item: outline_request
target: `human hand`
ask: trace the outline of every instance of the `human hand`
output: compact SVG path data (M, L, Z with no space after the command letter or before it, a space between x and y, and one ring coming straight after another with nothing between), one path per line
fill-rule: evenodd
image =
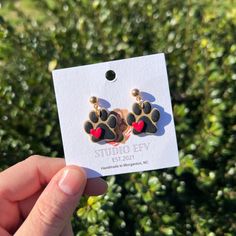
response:
M72 236L73 234L70 219L83 193L90 195L99 195L105 193L107 188L106 182L102 178L91 179L87 180L85 172L82 168L75 166L69 166L65 167L65 163L63 159L57 158L50 158L39 156L33 156L0 173L0 236L9 236L13 234L16 236Z

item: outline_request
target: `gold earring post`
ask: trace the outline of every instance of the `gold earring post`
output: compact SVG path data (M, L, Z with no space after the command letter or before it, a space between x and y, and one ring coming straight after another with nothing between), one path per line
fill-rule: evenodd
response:
M99 117L100 111L98 103L98 98L94 96L92 96L92 98L91 96L89 100L91 104L93 104L95 112L97 116L98 117Z
M132 94L136 99L136 100L138 103L141 109L142 107L143 109L143 102L144 102L140 94L140 91L138 89L134 89L132 90Z

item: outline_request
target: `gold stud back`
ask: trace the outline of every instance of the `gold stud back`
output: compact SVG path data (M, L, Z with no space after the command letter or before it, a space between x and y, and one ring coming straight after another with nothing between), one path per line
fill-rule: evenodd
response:
M90 100L89 100L91 104L94 104L98 103L98 98L94 96L90 97Z
M133 89L132 91L132 95L135 97L139 96L140 95L140 91L137 89Z

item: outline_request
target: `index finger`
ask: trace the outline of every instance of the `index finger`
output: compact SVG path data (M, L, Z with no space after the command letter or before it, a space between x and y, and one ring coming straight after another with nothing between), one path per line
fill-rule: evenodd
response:
M19 201L28 197L35 193L46 186L53 176L61 169L66 165L64 159L58 158L48 158L40 156L32 156L27 159L19 163L0 173L0 195L6 199L10 201Z

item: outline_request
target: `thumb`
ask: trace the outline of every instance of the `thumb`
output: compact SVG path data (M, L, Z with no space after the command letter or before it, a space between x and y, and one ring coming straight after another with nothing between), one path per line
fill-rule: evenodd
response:
M75 166L67 166L58 172L52 179L39 198L36 203L31 212L25 221L16 233L16 236L38 235L49 236L59 236L68 221L70 221L70 218L78 204L78 202L83 193L86 183L86 175L83 169Z

